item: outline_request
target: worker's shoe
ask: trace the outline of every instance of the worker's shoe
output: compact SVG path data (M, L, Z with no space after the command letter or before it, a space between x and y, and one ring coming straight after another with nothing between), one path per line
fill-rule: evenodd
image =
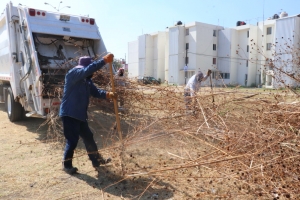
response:
M102 166L93 167L95 168L95 172L96 171L99 173L103 173L105 169L106 168Z
M111 158L106 159L102 158L101 157L100 162L100 166L95 166L94 165L95 170L99 173L103 173L105 171L105 167L103 166L101 166L102 165L104 165L110 163L112 161Z
M78 169L76 167L72 167L68 168L67 167L63 167L63 170L67 173L71 175L77 173Z
M104 165L110 163L112 161L111 158L103 159L105 158L101 158L99 159L100 165Z

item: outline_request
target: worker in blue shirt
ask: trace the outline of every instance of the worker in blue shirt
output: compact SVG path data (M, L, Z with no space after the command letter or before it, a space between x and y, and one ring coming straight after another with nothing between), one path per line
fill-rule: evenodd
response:
M100 164L105 164L111 161L111 159L105 159L99 154L97 146L94 140L93 135L88 125L87 118L87 111L89 103L89 97L91 96L104 99L115 98L118 96L114 93L99 89L94 85L91 79L93 73L102 68L104 65L113 61L113 54L108 54L100 60L92 62L91 58L87 56L79 58L79 65L69 70L66 75L65 78L64 92L60 107L60 111L59 116L61 117L63 124L63 131L66 139L66 143L63 160L63 170L71 175L75 173L79 170L72 165L73 154L78 142L80 136L83 139L89 158L92 162L93 167L98 171Z

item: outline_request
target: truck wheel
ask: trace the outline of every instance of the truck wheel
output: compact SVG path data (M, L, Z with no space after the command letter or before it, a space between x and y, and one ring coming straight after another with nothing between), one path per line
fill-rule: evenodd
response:
M11 88L9 88L7 89L6 104L6 110L9 118L11 122L17 121L21 119L22 119L22 115L23 111L22 105L18 102L15 101L14 98Z

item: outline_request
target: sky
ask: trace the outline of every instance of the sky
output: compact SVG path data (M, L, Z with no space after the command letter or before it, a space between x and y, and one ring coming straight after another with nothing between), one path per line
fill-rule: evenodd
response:
M300 0L105 0L66 0L62 1L54 0L10 0L16 7L20 3L28 7L51 11L55 11L54 7L65 13L75 15L86 15L95 19L108 52L114 53L115 58L125 58L128 62L128 43L137 40L138 36L145 34L150 34L159 31L164 31L168 27L173 26L177 21L181 21L184 25L195 21L222 26L226 28L235 27L237 21L244 21L248 24L254 24L270 17L283 11L287 12L289 16L300 14ZM0 11L4 10L5 6L9 0L0 0ZM44 5L45 1L51 5ZM71 8L64 7L71 6Z

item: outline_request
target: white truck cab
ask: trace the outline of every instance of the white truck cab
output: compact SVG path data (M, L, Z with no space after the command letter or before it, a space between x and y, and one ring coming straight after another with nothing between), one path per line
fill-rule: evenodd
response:
M92 57L98 57L106 54L106 48L94 18L70 15L38 9L19 6L15 7L10 1L7 5L3 13L0 17L0 101L4 101L8 116L11 121L16 121L21 119L26 112L26 117L33 117L46 118L53 108L59 107L60 103L59 94L63 88L64 77L67 71L74 66L76 66L79 57L88 55Z

